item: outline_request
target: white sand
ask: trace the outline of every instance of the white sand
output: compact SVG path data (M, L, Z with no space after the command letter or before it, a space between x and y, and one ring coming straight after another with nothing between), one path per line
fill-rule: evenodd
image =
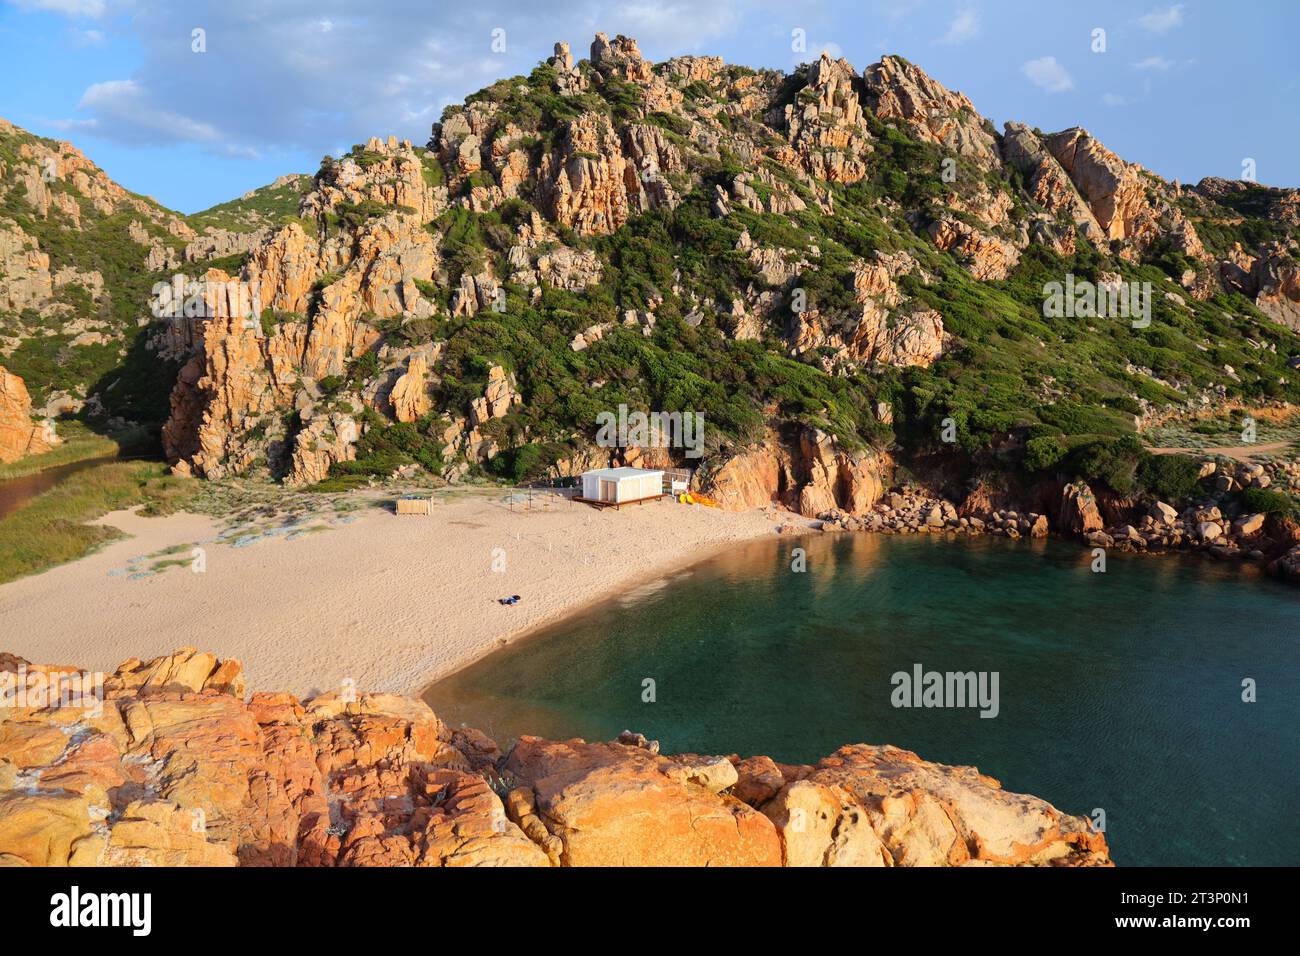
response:
M212 539L219 527L212 519L186 514L154 519L117 511L101 519L133 536L83 559L0 587L0 648L35 661L109 671L129 657L149 658L188 645L243 661L251 690L287 690L301 695L339 688L348 677L362 690L412 692L491 651L504 642L589 604L674 572L736 542L772 533L778 518L759 511L739 514L663 501L605 511L565 502L546 510L510 512L495 493L437 503L434 517L404 517L369 509L352 523L292 540L273 538L238 548L222 543L205 543L206 571L195 574L187 564L134 580L121 571L131 559L169 547ZM515 606L500 606L494 599L516 593L523 599ZM503 548L505 571L492 571L496 548Z

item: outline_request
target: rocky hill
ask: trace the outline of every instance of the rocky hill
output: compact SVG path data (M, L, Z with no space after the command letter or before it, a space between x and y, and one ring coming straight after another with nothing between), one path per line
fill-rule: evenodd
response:
M1105 839L1082 818L1065 815L1038 798L1008 792L973 768L937 765L892 746L847 745L812 766L779 765L767 757L667 756L638 734L625 734L611 744L522 738L506 755L479 730L447 727L421 701L345 690L302 701L281 692L246 695L239 663L187 649L148 662L128 661L96 687L72 683L75 669L37 665L0 653L0 688L8 699L0 734L0 865L606 866L613 865L813 866L1110 865ZM58 688L66 705L47 707L49 688Z
M707 425L701 482L736 506L776 499L813 516L833 507L861 515L903 471L957 499L992 483L1013 497L1044 480L1084 479L1121 496L1170 494L1142 447L1141 430L1157 422L1246 407L1288 409L1300 396L1299 192L1211 178L1190 189L1123 160L1085 129L1046 133L1015 122L998 132L969 101L898 56L862 68L824 56L788 75L691 56L652 65L629 38L598 35L581 62L564 45L528 75L503 80L448 109L425 145L379 137L325 162L311 180L294 176L197 216L181 217L116 188L75 150L4 127L0 156L15 184L0 199L5 362L28 382L38 408L152 422L178 472L212 478L253 473L294 484L360 482L412 464L449 481L480 473L516 480L567 474L608 459L683 463L682 450L597 448L597 415L617 408L704 413ZM1047 308L1046 286L1077 281L1099 291L1150 285L1147 319ZM199 306L161 319L150 312L148 289L178 272L203 282L179 296ZM47 183L39 173L51 158L66 172Z

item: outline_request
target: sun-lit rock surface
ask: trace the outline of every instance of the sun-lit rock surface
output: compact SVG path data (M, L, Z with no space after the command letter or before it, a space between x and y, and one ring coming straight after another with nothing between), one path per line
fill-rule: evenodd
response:
M23 379L0 366L0 462L11 462L28 455L48 451L60 442L52 424L33 421L31 400Z
M245 701L241 665L190 648L147 662L130 660L102 681L102 693L78 698L68 690L76 668L42 666L0 653L0 679L8 696L0 718L0 863L21 866L237 865L372 866L475 866L1096 865L1109 864L1105 840L1082 819L1065 815L1037 798L1008 792L972 768L937 765L891 746L848 745L813 766L785 766L766 758L659 754L657 744L630 732L607 744L523 737L507 755L476 729L450 729L422 701L346 688L301 701L285 693L257 693ZM64 706L50 706L37 688L62 686ZM21 676L24 695L11 694Z

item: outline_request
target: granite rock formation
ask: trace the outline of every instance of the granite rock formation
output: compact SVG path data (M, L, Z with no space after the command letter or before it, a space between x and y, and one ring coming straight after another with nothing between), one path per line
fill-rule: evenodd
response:
M240 664L189 648L149 661L129 660L111 675L83 683L75 667L38 665L0 653L0 681L7 703L0 717L0 863L18 866L809 866L1110 865L1105 839L1082 818L1069 816L1035 797L1008 792L973 768L938 765L892 746L849 745L811 766L781 765L766 757L663 755L656 744L630 732L607 744L522 737L506 755L480 731L446 726L423 702L346 687L304 701L284 693L245 694Z

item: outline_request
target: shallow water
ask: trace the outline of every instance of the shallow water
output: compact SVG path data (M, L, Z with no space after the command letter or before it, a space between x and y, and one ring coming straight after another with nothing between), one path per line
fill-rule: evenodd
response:
M1012 790L1040 795L1068 813L1087 814L1103 808L1113 857L1119 865L1300 865L1300 833L1293 816L1300 799L1300 591L1249 571L1197 559L1111 555L1106 574L1090 571L1091 552L1062 542L907 538L855 534L754 542L529 637L438 683L425 696L445 719L482 728L504 745L520 733L605 740L628 728L660 740L665 752L766 754L788 762L812 762L846 742L893 743L943 763L974 764ZM999 672L999 714L983 720L975 709L893 707L891 675L920 663L925 670ZM1255 679L1259 702L1242 703L1242 679ZM807 572L791 571L794 548L806 549ZM655 681L655 702L641 701L646 678Z
M107 456L77 461L49 468L16 478L0 481L0 520L23 507L40 494L48 490L73 474L115 460L112 456Z

